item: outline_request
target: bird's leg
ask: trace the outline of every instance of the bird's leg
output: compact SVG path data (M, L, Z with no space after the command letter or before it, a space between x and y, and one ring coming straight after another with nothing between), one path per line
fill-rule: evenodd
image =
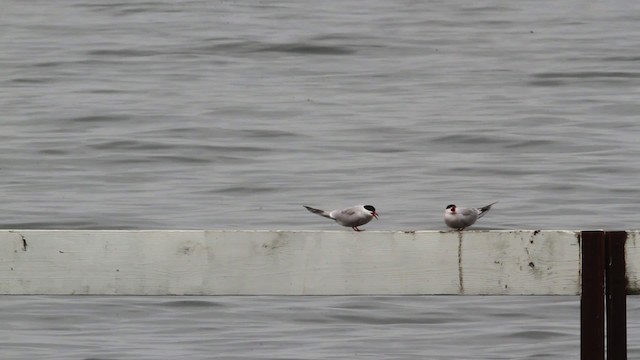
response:
M357 232L359 232L364 231L357 228L359 227L356 226L355 226L351 228Z

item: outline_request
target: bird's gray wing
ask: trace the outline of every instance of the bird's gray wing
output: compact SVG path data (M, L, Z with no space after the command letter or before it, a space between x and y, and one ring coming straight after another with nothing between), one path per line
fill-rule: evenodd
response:
M340 224L344 226L354 227L363 225L367 223L371 220L372 216L368 216L357 207L351 207L341 210L336 210L331 213L332 217Z
M471 216L478 213L477 212L478 210L471 208L464 208L460 210L460 214L461 214L466 217L467 216Z
M352 208L348 208L340 211L340 214L347 216L352 216L356 214L356 210Z

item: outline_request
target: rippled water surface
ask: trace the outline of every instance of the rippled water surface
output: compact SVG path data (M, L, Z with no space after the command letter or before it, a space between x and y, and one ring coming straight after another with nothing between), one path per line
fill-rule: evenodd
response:
M0 20L0 228L139 229L335 229L337 225L304 211L302 204L330 209L360 203L374 204L382 217L365 227L372 230L444 229L441 214L448 203L477 206L500 201L475 228L494 229L637 229L639 189L640 3L636 1L585 2L581 1L423 1L172 1L2 0ZM2 359L349 358L564 359L577 357L578 306L575 298L413 297L389 298L201 298L2 297ZM632 301L629 333L638 339L638 303ZM631 353L640 358L636 344Z
M375 204L382 218L367 227L380 230L443 229L441 214L448 203L477 206L500 201L478 227L485 228L637 228L640 112L640 2L624 1L601 3L565 2L555 7L535 1L470 3L466 1L413 2L293 1L247 3L232 1L5 1L0 26L0 103L1 107L0 162L3 228L138 228L333 229L335 225L304 212L301 203L329 209L360 203Z
M17 296L0 298L0 345L4 360L23 359L117 359L121 360L162 359L511 359L579 359L579 303L577 297L451 297L447 296L415 297L93 297L77 297ZM636 340L640 337L640 298L632 297L628 305L628 314L634 321L629 324L629 359L640 358L640 346Z

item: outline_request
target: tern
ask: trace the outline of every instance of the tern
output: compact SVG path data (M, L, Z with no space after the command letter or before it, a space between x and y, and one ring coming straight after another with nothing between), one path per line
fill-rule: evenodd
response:
M466 208L458 207L454 204L448 205L444 213L444 221L448 227L461 231L475 223L480 218L486 214L496 202L480 208Z
M362 231L358 227L368 223L375 217L377 220L378 215L374 206L370 205L358 205L339 210L326 211L303 205L308 211L333 220L340 225L351 228L356 231Z

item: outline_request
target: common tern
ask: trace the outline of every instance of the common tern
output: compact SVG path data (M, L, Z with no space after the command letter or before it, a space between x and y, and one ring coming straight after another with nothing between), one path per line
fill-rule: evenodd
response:
M357 227L368 223L375 217L377 220L378 215L374 206L370 205L358 205L340 210L325 211L304 205L303 206L311 212L327 218L335 220L339 224L346 227L350 227L356 231L362 231Z
M458 207L454 204L448 205L444 213L444 221L448 227L461 231L465 228L473 225L476 221L487 213L496 202L480 208L466 208Z

